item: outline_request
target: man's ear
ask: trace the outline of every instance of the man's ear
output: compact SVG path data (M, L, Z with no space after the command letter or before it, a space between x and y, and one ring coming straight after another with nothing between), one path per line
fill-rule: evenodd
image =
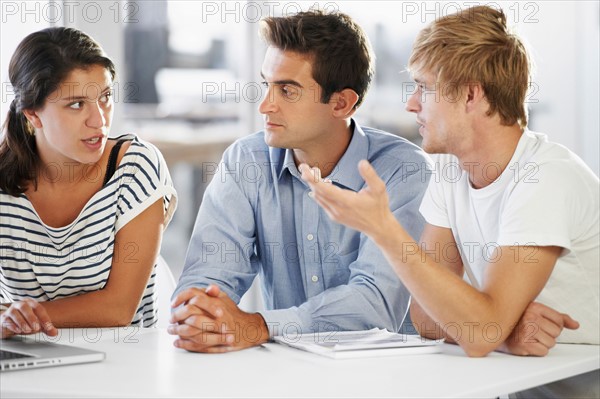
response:
M470 83L465 86L463 95L464 95L465 104L467 108L467 111L476 109L482 105L488 106L485 96L485 93L481 83Z
M36 111L30 110L27 109L22 111L25 116L29 122L34 128L41 129L43 126L41 121Z
M333 94L329 103L333 105L332 112L333 110L333 116L339 118L343 119L351 117L354 113L356 111L355 106L359 99L359 95L353 90L348 88L341 91Z

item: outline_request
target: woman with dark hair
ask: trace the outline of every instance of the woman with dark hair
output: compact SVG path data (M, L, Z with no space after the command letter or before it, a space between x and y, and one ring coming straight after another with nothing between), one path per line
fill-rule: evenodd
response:
M15 334L43 332L55 336L57 327L116 326L130 325L151 326L157 322L154 289L155 267L164 228L169 222L176 207L176 195L163 157L155 147L132 135L108 138L113 112L112 86L115 75L114 65L97 43L83 32L69 28L49 28L29 35L20 43L9 64L9 76L15 94L0 139L0 319L2 339Z

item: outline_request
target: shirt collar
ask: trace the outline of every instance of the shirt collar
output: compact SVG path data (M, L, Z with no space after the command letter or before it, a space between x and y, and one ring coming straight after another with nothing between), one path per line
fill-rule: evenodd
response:
M351 126L353 133L349 146L329 177L336 185L356 191L360 190L363 185L363 180L358 171L358 162L363 159L368 159L369 145L368 139L359 125L352 119ZM281 151L285 151L278 177L280 180L286 168L295 177L300 179L300 174L295 164L292 149L280 149L270 148L271 162L278 164L281 156Z

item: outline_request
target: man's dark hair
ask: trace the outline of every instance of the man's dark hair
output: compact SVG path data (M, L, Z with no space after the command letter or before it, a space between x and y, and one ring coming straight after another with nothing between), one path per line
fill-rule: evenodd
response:
M365 33L348 15L339 12L329 13L315 10L284 17L269 17L262 20L261 35L267 44L282 50L311 56L313 60L312 78L323 88L321 99L321 103L327 103L333 94L348 88L353 90L358 94L359 98L355 108L361 104L368 90L374 74L374 58L371 46Z

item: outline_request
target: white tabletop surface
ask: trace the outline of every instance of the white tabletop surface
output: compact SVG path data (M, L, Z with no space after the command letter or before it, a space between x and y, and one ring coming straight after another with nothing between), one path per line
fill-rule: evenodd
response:
M216 355L189 353L171 346L174 338L161 329L138 329L130 327L118 329L61 330L60 343L76 345L106 352L107 358L101 363L6 372L0 373L0 397L161 397L421 397L495 397L600 368L600 347L587 345L558 345L544 358L511 356L495 352L484 358L467 358L459 347L445 344L441 354L398 356L335 360L274 344L270 344L242 351Z

